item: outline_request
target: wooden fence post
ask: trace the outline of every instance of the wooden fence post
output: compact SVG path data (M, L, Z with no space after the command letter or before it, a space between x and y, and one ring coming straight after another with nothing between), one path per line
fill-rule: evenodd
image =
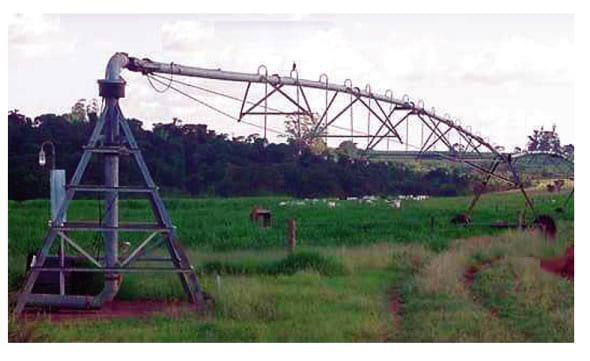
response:
M294 219L289 219L287 225L288 250L290 254L294 252L296 247L296 235L297 231L296 220Z
M430 231L432 236L434 233L434 225L435 219L434 221L434 216L431 216L430 219Z

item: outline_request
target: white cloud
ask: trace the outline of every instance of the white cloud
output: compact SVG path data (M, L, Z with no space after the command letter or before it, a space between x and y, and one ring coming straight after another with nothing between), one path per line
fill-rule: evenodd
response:
M559 39L550 43L543 43L521 36L516 36L491 44L487 44L480 52L463 57L454 71L459 81L468 81L492 85L516 83L525 86L550 85L572 85L571 61L573 49L573 44L565 39Z
M573 43L564 38L549 40L543 43L523 36L514 36L492 42L482 43L480 48L463 50L455 54L445 44L441 44L433 38L409 39L392 39L387 42L395 45L384 50L383 65L384 70L394 81L415 86L426 84L440 86L464 86L483 85L488 86L499 85L506 86L514 92L523 87L535 87L541 85L573 85L571 60L573 49Z
M320 73L327 72L330 82L341 84L346 78L351 78L354 86L362 88L369 82L375 92L383 93L389 87L397 98L407 93L416 101L423 97L427 108L434 106L439 114L450 112L498 142L508 144L519 142L535 122L557 122L564 136L574 133L566 124L571 119L572 53L572 41L567 32L559 29L545 34L541 28L529 29L519 25L502 32L495 29L503 20L469 34L463 33L464 24L455 26L452 18L440 28L420 25L421 17L403 23L393 19L301 16L285 17L234 17L198 16L180 19L170 16L150 17L133 28L113 17L113 25L129 30L114 38L109 31L103 31L103 19L92 23L65 16L20 16L11 18L8 31L9 56L14 57L9 69L18 85L26 77L30 84L38 82L41 75L50 80L48 68L69 71L79 66L77 75L89 73L98 49L106 54L119 49L128 49L131 53L164 62L173 61L181 64L255 73L261 63L267 64L269 74L288 75L294 60L301 78L318 79ZM245 133L253 130L240 125L172 91L162 94L153 92L142 75L128 73L129 87L126 114L149 123L163 121L177 116L189 121L208 123L218 131ZM240 103L192 89L188 92L231 114L239 114ZM211 82L201 79L181 79L239 97L243 96L245 85L227 82ZM307 92L312 107L324 108L324 93ZM275 97L271 102L278 108L290 109L291 105ZM63 102L63 93L50 94L54 103ZM19 95L23 104L31 102L30 95L23 91ZM553 102L564 104L565 113L554 111ZM37 96L37 104L48 98L46 92ZM362 120L367 118L360 108L354 115ZM62 63L61 59L73 59L72 52L80 61ZM274 117L270 123L280 128L281 119ZM101 75L104 64L96 65L96 73ZM55 62L37 62L51 56ZM262 118L251 116L248 121L258 122ZM76 43L74 36L84 40Z
M424 96L427 108L435 106L442 115L447 109L455 114L461 114L465 122L498 140L504 139L508 143L517 143L526 131L526 123L516 132L503 132L496 129L510 129L507 125L516 121L520 124L525 116L540 122L548 122L553 114L533 111L534 100L520 106L517 99L539 86L554 87L571 85L572 79L570 59L573 45L567 38L531 38L519 35L504 35L480 42L476 40L463 43L452 37L439 37L426 34L415 36L400 32L382 34L376 39L368 23L356 22L346 27L337 22L324 23L320 26L306 27L295 24L282 26L262 23L255 27L245 26L242 33L228 32L224 24L199 21L175 21L162 25L162 49L174 59L185 64L241 71L255 72L258 65L263 62L267 65L270 74L288 75L292 62L296 61L302 78L315 79L323 72L327 72L331 83L340 83L351 77L354 86L364 88L368 81L378 93L390 87L399 99L407 92L415 102ZM191 110L182 108L183 116L209 121L221 117L198 104ZM211 84L218 90L236 93L236 84ZM179 112L185 99L173 100L175 113ZM236 109L229 103L222 106L233 114ZM210 102L220 102L214 97L208 97ZM154 102L159 100L146 98L146 102ZM475 105L467 99L478 99ZM430 103L428 97L437 101Z
M61 28L59 16L37 15L29 15L17 14L9 19L8 30L8 37L9 53L13 52L31 58L51 56L61 56L73 52L76 46L76 41L74 37L68 34Z
M168 22L163 24L161 28L163 49L166 51L183 52L190 52L199 50L204 48L202 42L210 40L214 35L215 30L212 22L189 21L183 20L183 21Z
M425 83L430 85L443 86L448 84L449 80L448 75L448 71L450 64L446 63L442 56L442 51L437 43L433 39L423 38L404 38L393 35L386 41L392 45L383 50L383 60L381 66L384 72L396 87L394 90L396 97L401 97L404 90L399 88L406 86L414 86Z
M347 78L352 78L354 85L363 88L365 84L362 83L370 80L369 75L375 67L375 61L371 59L368 54L364 53L358 48L354 46L349 36L349 29L345 30L339 27L334 26L330 28L318 30L310 34L306 38L299 41L295 47L290 52L293 58L301 62L306 69L317 74L314 79L322 72L329 72L330 80L335 82L342 81Z
M261 22L258 27L247 26L238 34L224 30L225 24L217 26L212 22L183 20L165 23L161 29L162 48L166 56L182 59L182 62L207 67L219 67L233 70L255 72L258 66L264 62L267 66L270 74L277 73L287 75L293 61L297 62L299 69L303 69L307 78L316 79L321 72L329 71L334 79L343 80L351 75L368 74L375 64L367 55L356 49L349 37L349 30L336 26L315 28L300 26L298 21L285 21L283 26L278 22ZM350 64L356 64L352 70Z

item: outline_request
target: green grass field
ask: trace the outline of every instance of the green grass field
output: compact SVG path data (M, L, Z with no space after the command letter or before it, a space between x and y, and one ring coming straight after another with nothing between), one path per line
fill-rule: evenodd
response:
M483 197L472 216L474 224L468 227L453 226L448 220L466 208L469 198L436 198L423 201L402 201L402 209L393 209L383 202L368 204L339 200L332 210L322 201L299 206L278 206L289 198L171 199L166 202L180 239L199 273L204 289L215 298L215 306L203 314L158 315L134 319L51 321L51 316L41 316L35 321L9 320L10 340L48 341L319 341L573 341L573 283L540 269L536 258L561 254L567 246L573 244L573 203L560 215L552 211L565 200L566 191L559 195L532 192L539 213L549 213L557 218L559 226L558 240L553 246L529 232L502 231L484 225L499 220L515 222L525 202L519 193L490 194ZM22 281L25 255L38 247L47 227L47 201L9 202L9 293L12 298ZM146 276L133 274L125 277L118 298L129 300L152 299L183 299L183 294L177 278L169 275ZM146 220L149 214L146 201L128 200L121 203L121 217L127 220ZM248 213L255 204L273 211L273 226L265 231L250 223ZM68 215L69 219L97 219L96 201L76 201ZM298 245L296 255L287 258L285 248L286 220L295 217L298 225ZM479 259L499 259L477 274L469 288L463 281L464 270ZM89 247L95 240L89 236L75 235L75 239ZM136 244L141 238L125 235L121 239Z

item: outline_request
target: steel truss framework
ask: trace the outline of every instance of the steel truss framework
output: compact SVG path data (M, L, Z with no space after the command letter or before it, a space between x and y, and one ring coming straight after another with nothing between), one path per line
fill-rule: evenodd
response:
M574 173L575 165L573 159L564 154L550 151L535 151L531 152L523 152L512 154L512 161L517 169L525 169L532 166L542 169L546 169L548 167L553 167L554 169L552 176L556 176L574 181ZM574 188L572 188L562 205L557 208L563 210L567 206L574 196Z
M513 164L522 164L525 166L532 164L533 161L541 160L541 168L551 165L563 168L559 171L564 176L572 178L574 174L574 160L564 154L550 151L530 151L528 152L521 152L512 154Z
M441 116L433 110L426 110L422 101L415 103L405 96L401 99L394 98L391 89L382 94L373 93L369 84L363 90L353 86L348 78L343 85L329 83L326 75L322 74L317 81L300 79L296 70L292 70L288 77L282 77L277 74L269 75L265 66L261 65L256 73L243 73L186 66L170 63L155 62L148 59L129 58L128 69L146 75L150 81L180 93L238 122L245 122L244 118L248 116L264 116L264 138L269 130L277 131L267 127L267 118L273 116L290 116L299 120L305 116L313 122L312 130L305 136L322 139L339 138L354 140L358 138L366 140L365 154L369 154L385 140L392 140L406 146L406 152L419 159L426 155L436 154L440 158L465 165L482 175L483 180L467 210L466 216L471 212L492 178L509 183L520 190L528 207L535 215L535 208L525 189L514 163L515 157L502 151L483 137L473 132L469 126L464 126L447 115ZM228 96L179 79L177 77L188 77L245 83L245 91L241 98ZM232 98L241 103L239 114L232 115L200 100L187 92L187 87ZM367 131L360 132L354 129L353 107L362 108L367 114ZM411 144L409 130L411 124L419 124L422 133L419 147ZM323 90L323 107L312 107L309 92ZM278 98L292 107L291 111L282 110L268 104ZM350 128L337 127L334 123L349 113L350 117ZM254 97L252 89L257 86L262 88L262 96ZM349 130L351 134L337 134L332 128ZM371 121L377 125L371 129ZM410 144L414 150L409 151Z
M189 301L198 307L202 306L203 296L198 280L187 256L177 240L175 227L172 223L132 132L117 102L124 88L124 82L120 80L117 73L109 78L107 69L107 80L100 81L105 104L76 169L66 189L66 196L54 218L50 221L50 225L40 249L33 261L24 286L18 297L15 313L20 314L26 306L50 306L81 309L98 308L105 302L111 301L117 293L121 279L120 274L130 272L170 272L177 273ZM64 216L77 192L105 193L105 216L103 222L71 221L64 221ZM147 196L154 215L155 223L119 223L118 201L120 193L139 193ZM99 272L105 274L105 288L96 296L66 294L65 274L72 272ZM120 186L118 181L119 167L119 159L120 155L131 155L143 177L144 185L138 187ZM70 232L98 232L103 233L105 256L101 258L94 256L74 239ZM81 181L92 156L97 154L102 155L105 160L105 185L83 185ZM118 237L120 232L141 232L149 235L131 252L120 258L118 254ZM41 272L59 272L59 294L43 293L32 293ZM66 246L80 255L90 265L86 267L66 267ZM47 266L46 261L54 244L58 240L58 266ZM148 257L149 253L164 243L170 257ZM170 262L171 267L155 267L135 266L140 262L154 262ZM104 89L109 87L119 90L119 94Z
M265 140L268 132L282 133L268 126L267 119L273 116L290 116L296 119L299 130L301 118L311 119L312 129L304 136L316 139L342 138L354 140L358 138L366 140L365 152L369 153L385 140L404 144L409 154L410 124L419 124L421 131L420 144L413 152L416 158L435 153L442 159L463 164L482 174L483 182L476 192L465 215L471 212L492 178L509 183L520 190L530 210L535 214L535 207L525 190L514 161L521 157L502 152L487 140L450 118L425 109L423 102L415 103L406 96L397 100L389 89L383 94L374 93L368 85L362 90L347 79L343 85L329 83L326 75L322 74L317 81L300 79L295 69L287 78L274 74L269 76L265 66L259 66L257 73L242 73L185 66L130 57L123 53L116 53L109 62L105 84L113 88L114 92L104 91L105 106L67 189L66 198L53 220L19 297L15 311L19 314L26 305L54 305L79 308L98 307L103 302L113 298L118 288L118 274L126 272L165 271L176 272L190 301L200 305L203 299L199 284L187 257L176 239L176 232L131 131L119 107L118 98L122 97L120 71L124 69L144 74L155 89L154 82L164 86L159 92L171 89L237 122L254 125L243 118L262 115ZM76 192L104 192L107 197L105 222L100 223L76 222L62 222L63 217ZM124 191L148 195L157 223L147 224L124 224L118 222L118 195ZM105 291L95 297L66 295L63 279L64 272L102 272L106 274ZM118 183L118 156L131 153L143 176L145 187L121 187ZM69 235L70 231L87 231L102 232L105 239L105 258L96 258L77 244ZM93 153L105 154L105 185L98 186L81 185L80 180ZM178 77L189 77L245 84L243 97L233 96L178 79ZM161 243L166 244L170 256L171 268L140 268L131 266L137 261L150 259L145 256L149 250ZM234 100L240 104L239 112L235 115L207 103L188 92L188 88L203 91ZM32 289L42 271L60 272L60 294L33 294ZM119 232L148 232L149 236L122 260L117 254ZM96 267L68 268L63 265L66 243ZM59 257L60 267L45 267L45 261L53 244L60 238ZM353 109L363 108L367 115L367 131L355 131ZM311 91L322 91L323 106L315 108L310 100ZM347 112L350 116L350 129L337 126L336 121L344 117ZM268 104L279 99L293 110L284 110ZM337 130L350 130L350 134L337 134ZM263 88L257 93L252 90L256 87ZM123 131L123 138L119 138L119 129Z

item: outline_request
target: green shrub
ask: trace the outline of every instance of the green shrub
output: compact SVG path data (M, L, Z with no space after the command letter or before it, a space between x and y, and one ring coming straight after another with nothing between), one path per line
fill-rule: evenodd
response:
M332 276L344 273L344 266L332 258L326 257L314 252L298 252L289 255L285 258L277 261L257 263L249 262L226 262L214 261L205 263L202 270L207 274L231 274L235 275L262 274L275 275L284 274L289 275L304 270L313 270L323 275Z
M314 270L321 274L331 276L344 273L344 267L333 258L329 258L313 252L300 252L291 254L284 259L273 263L268 268L268 274L293 274L299 271L307 269Z

